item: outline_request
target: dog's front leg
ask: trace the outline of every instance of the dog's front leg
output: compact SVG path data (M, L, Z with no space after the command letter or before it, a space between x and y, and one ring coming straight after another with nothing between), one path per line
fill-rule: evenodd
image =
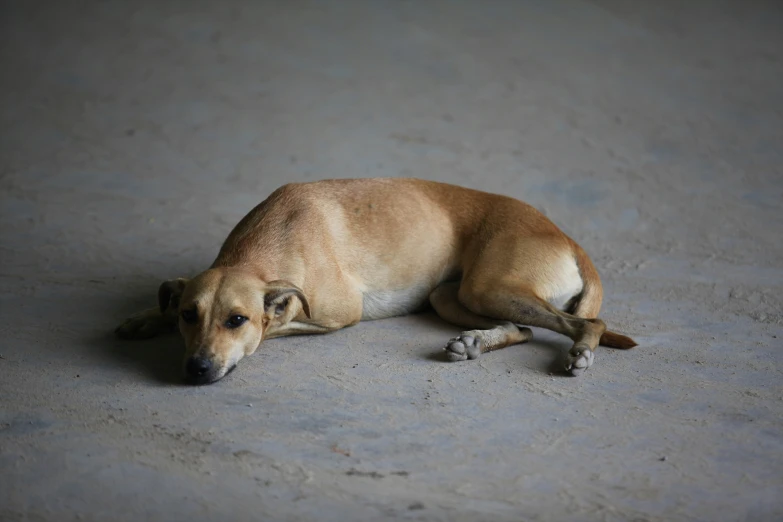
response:
M124 339L141 339L153 337L163 332L173 330L176 326L178 321L180 297L188 280L181 278L166 281L161 284L158 291L158 307L146 309L131 316L115 329L115 334Z

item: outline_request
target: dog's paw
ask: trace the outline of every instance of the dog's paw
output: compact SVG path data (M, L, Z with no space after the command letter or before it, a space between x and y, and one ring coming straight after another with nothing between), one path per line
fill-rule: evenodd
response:
M463 332L460 336L449 340L444 348L450 361L462 361L468 359L477 359L481 352L480 339L474 335L470 335L470 332Z
M580 375L592 365L594 361L594 352L585 343L576 343L569 351L566 358L565 366L565 370L570 372L574 376Z
M119 337L125 339L144 339L154 337L163 331L168 329L167 323L158 309L150 309L138 313L131 316L115 329L115 334Z

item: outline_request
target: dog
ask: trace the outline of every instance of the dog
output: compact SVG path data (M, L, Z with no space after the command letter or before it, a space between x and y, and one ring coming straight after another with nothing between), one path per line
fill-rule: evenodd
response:
M429 303L442 320L467 329L446 343L445 352L452 362L478 358L480 354L530 340L533 332L525 326L542 327L567 336L574 342L565 359L565 370L577 376L592 365L597 345L629 349L637 344L629 337L607 330L604 322L597 318L604 295L599 275L585 251L534 207L513 198L431 181L397 178L328 180L284 185L249 212L228 235L211 267L192 279L179 278L161 283L158 293L158 306L133 315L115 330L121 338L146 338L178 326L186 345L184 368L186 378L193 384L213 383L226 375L242 358L255 352L264 339L297 334L322 334L367 321L417 312Z

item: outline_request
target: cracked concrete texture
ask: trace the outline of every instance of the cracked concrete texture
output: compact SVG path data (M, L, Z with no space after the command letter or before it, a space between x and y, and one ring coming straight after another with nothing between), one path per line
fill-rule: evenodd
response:
M783 517L783 388L780 383L783 311L783 167L783 10L778 2L705 1L656 3L564 0L555 2L70 2L2 3L0 21L1 218L0 518L11 520L775 520ZM273 339L216 386L186 387L178 381L182 346L176 335L137 343L116 341L110 331L126 315L153 304L159 280L194 273L209 265L223 238L243 214L282 183L323 177L417 176L513 195L540 208L590 252L606 284L602 316L612 328L633 335L641 347L628 352L601 349L591 370L577 379L558 374L568 340L538 329L532 342L459 363L444 363L440 349L458 330L427 314L367 323L326 336Z

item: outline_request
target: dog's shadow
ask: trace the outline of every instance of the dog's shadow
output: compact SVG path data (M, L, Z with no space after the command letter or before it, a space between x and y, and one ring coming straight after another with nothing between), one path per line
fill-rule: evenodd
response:
M182 369L184 349L182 340L176 332L166 333L149 339L133 340L119 339L110 328L107 332L94 338L95 352L112 364L128 368L135 373L146 374L150 379L164 384L175 385L184 384Z
M184 343L178 332L173 330L148 339L129 340L120 338L113 332L127 317L154 304L154 294L145 291L144 295L130 297L126 294L115 302L106 302L107 316L114 318L114 323L110 322L101 326L101 331L96 333L94 337L86 339L93 356L115 367L126 368L136 374L140 374L159 383L173 385L184 385L182 362L184 354Z
M107 303L107 308L112 310L111 316L115 318L116 324L107 324L105 330L87 342L96 356L105 360L110 364L127 368L137 374L141 374L158 383L172 385L185 385L182 372L182 361L184 353L184 342L176 330L160 334L150 339L130 340L118 338L113 331L125 318L134 312L150 306L150 296L149 292L129 299L126 294L124 300L113 303ZM531 346L545 348L553 355L548 358L532 357L532 364L527 366L538 371L554 375L567 375L563 368L563 359L564 345L560 340L550 337L547 332L537 329L531 342L506 349L524 349ZM414 321L433 331L442 332L444 341L457 335L460 329L444 321L431 310L407 316L405 320ZM432 362L453 364L441 346L436 349L421 352L421 357ZM481 357L492 357L490 352Z

